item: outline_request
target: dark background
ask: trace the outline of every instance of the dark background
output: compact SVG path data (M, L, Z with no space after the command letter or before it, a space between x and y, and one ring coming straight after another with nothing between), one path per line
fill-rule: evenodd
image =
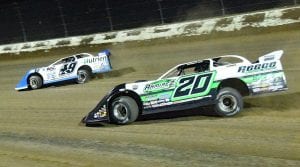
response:
M300 0L89 0L85 1L81 0L49 0L45 1L39 0L17 0L13 1L5 0L0 0L0 44L2 44L40 40L52 38L81 35L118 30L147 26L164 24L220 16L246 12L300 4Z

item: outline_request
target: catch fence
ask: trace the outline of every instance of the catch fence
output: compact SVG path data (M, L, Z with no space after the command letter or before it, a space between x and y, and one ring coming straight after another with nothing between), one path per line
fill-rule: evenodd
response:
M85 1L81 0L49 0L45 1L27 0L16 0L5 3L0 6L0 44L23 42L81 35L135 28L140 27L157 25L208 18L247 12L289 6L300 5L300 0L89 0Z

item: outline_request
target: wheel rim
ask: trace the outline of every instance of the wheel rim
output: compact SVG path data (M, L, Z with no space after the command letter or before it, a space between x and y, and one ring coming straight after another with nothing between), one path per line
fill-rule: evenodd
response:
M35 79L31 79L30 82L31 87L33 88L37 88L38 86L38 81Z
M79 72L78 75L78 81L83 82L85 82L86 78L87 78L85 73L83 72Z
M123 104L122 103L118 103L116 104L115 104L113 109L113 113L116 119L117 118L118 120L122 120L120 121L127 119L128 117L128 111L127 107Z
M223 95L225 96L221 96L219 100L219 106L222 111L229 113L235 111L235 110L237 106L237 100L234 96L230 95Z

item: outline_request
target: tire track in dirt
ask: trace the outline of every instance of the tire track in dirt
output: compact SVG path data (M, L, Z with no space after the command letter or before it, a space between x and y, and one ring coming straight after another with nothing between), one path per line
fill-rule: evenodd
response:
M138 157L146 163L151 163L151 161L158 161L163 164L165 163L172 164L178 166L193 166L201 164L203 166L215 164L215 162L219 162L224 165L249 165L248 162L270 163L271 161L275 165L279 165L294 164L298 162L294 160L287 160L275 158L267 157L261 157L249 155L238 155L228 154L213 152L207 152L199 150L181 150L171 149L154 146L139 145L127 144L112 144L100 141L81 140L57 138L39 138L36 136L32 136L9 133L2 133L0 136L0 140L5 141L12 141L17 142L31 143L35 145L53 146L62 147L60 146L67 147L74 149L88 149L93 150L96 154L97 152L102 153L113 154L117 153L129 156ZM34 157L26 156L28 157L20 157L24 159L27 159L38 162L41 161L47 161L54 164L59 163L66 165L72 165L64 161L57 161L51 160L41 159ZM20 158L16 155L11 155L11 156ZM4 156L9 156L7 155L3 155L4 153L1 154Z
M16 83L31 65L41 66L48 62L53 62L53 57L49 56L29 59L7 60L0 63L0 77L1 81L0 96L0 166L13 166L7 163L16 158L14 166L25 166L24 158L29 165L40 163L46 166L69 166L73 164L80 164L77 166L97 166L105 162L112 166L257 166L300 166L299 120L299 105L297 102L300 98L299 56L300 30L294 31L275 32L250 36L236 36L224 38L200 39L196 37L149 41L126 44L116 44L108 47L112 52L114 72L98 76L90 82L84 85L71 84L31 91L17 92L13 89ZM252 98L245 99L245 109L240 114L233 118L208 117L200 111L175 114L168 113L167 117L157 115L150 118L146 118L127 126L114 126L93 128L78 126L80 119L95 106L99 99L109 91L114 85L124 82L130 82L140 79L155 79L167 70L178 63L227 54L236 54L243 55L252 60L256 60L260 56L271 51L281 49L286 52L282 58L284 68L287 75L289 91L278 95ZM57 57L66 53L52 53ZM90 51L91 47L86 47L86 51ZM94 51L99 50L101 46L98 48L94 47ZM38 153L44 153L40 157Z

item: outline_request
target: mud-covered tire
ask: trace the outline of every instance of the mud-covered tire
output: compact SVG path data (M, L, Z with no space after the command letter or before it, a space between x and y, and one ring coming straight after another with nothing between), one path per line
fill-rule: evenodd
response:
M41 77L37 75L33 75L31 76L30 76L29 80L28 80L30 88L34 90L34 89L38 89L42 87L43 83L43 81Z
M89 81L91 77L91 73L87 70L83 69L79 69L81 70L78 70L77 75L77 82L78 84L82 84L87 82Z
M110 117L112 122L113 123L122 125L131 123L135 121L138 117L139 113L139 109L137 104L135 100L133 98L126 96L120 96L113 100L112 104L111 105Z
M233 116L239 113L243 108L243 99L240 93L235 89L228 87L220 89L220 90L217 95L217 102L214 106L214 110L218 115L226 117Z

